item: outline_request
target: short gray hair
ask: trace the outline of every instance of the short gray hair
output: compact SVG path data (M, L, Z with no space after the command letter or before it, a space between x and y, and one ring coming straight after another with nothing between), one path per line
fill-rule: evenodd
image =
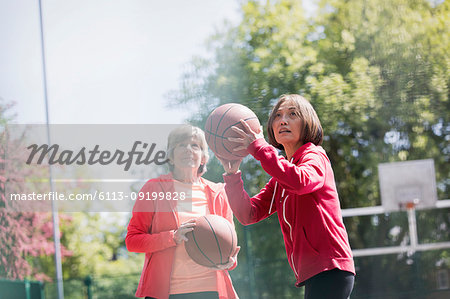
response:
M182 125L176 128L171 131L168 137L167 150L167 155L169 159L173 160L173 156L174 148L180 143L187 139L192 137L198 141L202 151L202 158L204 159L205 163L201 165L198 170L198 175L200 176L205 173L207 169L206 164L209 158L208 147L206 140L204 131L197 127L191 125L185 124L187 125ZM169 163L169 167L170 171L173 171L173 165Z

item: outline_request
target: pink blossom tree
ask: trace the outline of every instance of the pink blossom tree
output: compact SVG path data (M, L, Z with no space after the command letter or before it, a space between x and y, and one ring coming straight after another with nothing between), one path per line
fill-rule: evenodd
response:
M22 152L7 149L18 148L18 144L24 139L13 139L9 137L7 125L11 119L7 117L7 112L13 105L0 102L0 277L12 279L22 279L26 278L50 281L47 269L40 264L41 259L48 259L54 254L53 231L53 225L50 212L36 212L14 211L11 201L7 200L7 187L9 192L19 191L23 193L30 192L39 192L39 190L29 190L30 186L24 183L26 177L45 177L48 173L42 169L22 167L20 160L24 161ZM62 244L61 249L62 258L72 254ZM69 216L60 215L60 223L71 220Z

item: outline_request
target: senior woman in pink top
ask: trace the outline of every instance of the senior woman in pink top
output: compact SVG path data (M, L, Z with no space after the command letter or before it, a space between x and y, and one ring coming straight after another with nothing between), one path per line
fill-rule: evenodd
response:
M256 133L241 119L245 132L234 126L233 130L242 137L229 139L240 144L235 150L247 149L250 154L261 163L262 168L273 177L258 194L250 198L244 189L239 169L240 161L221 161L226 172L224 178L226 191L233 213L241 223L246 225L258 222L277 212L284 239L288 261L294 273L297 287L305 285L305 299L347 299L353 289L355 271L354 264L346 230L344 226L332 168L329 159L321 146L323 134L319 118L310 103L298 94L282 95L270 114L268 125L269 144L265 141L262 132ZM277 148L284 150L285 157L279 155Z
M171 173L149 180L142 188L139 194L164 194L167 200L137 200L133 209L132 217L129 223L126 239L126 246L129 251L145 253L145 261L140 281L136 293L137 297L164 299L213 299L238 298L231 281L228 271L237 266L237 251L229 262L214 268L209 268L196 264L185 251L184 243L187 239L185 234L194 228L196 218L209 214L215 214L224 217L233 225L233 215L227 199L223 184L216 184L201 177L206 170L206 163L208 159L208 148L203 131L199 128L186 125L173 130L168 137L168 155L170 162ZM177 196L177 200L170 200Z

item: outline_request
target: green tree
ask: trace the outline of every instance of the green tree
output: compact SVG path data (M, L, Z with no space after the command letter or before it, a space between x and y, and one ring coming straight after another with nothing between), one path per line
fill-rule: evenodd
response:
M93 294L99 298L104 297L133 298L139 281L140 273L144 260L144 254L129 253L126 249L124 241L126 233L125 215L121 213L96 213L78 212L71 213L72 221L64 223L61 228L63 235L62 241L73 254L66 258L62 264L65 283L65 292L71 298L84 298L83 291L84 287L83 283L87 276L91 276L93 285Z
M11 193L46 193L49 186L41 183L26 183L34 178L40 180L48 178L48 166L26 168L24 164L26 152L15 149L22 149L26 141L26 134L12 138L8 126L12 119L8 112L12 105L0 101L0 278L15 279L28 279L45 281L46 297L56 299L56 284L52 282L55 276L52 214L47 212L33 212L17 210L7 196ZM90 274L93 278L94 295L107 298L134 298L144 258L142 254L129 253L125 247L126 219L128 215L120 213L59 213L62 263L65 295L70 298L85 298L84 279ZM61 193L86 193L90 186L86 182L67 185L58 184L55 190Z
M24 153L16 150L22 146L26 139L26 134L18 136L11 136L11 132L8 126L15 117L9 113L13 103L6 103L0 98L0 277L10 279L29 279L45 281L51 281L54 276L48 274L46 265L53 263L54 249L52 219L50 213L26 211L23 209L24 205L19 207L9 199L8 195L12 193L25 193L38 192L42 190L42 184L27 184L26 179L47 177L46 169L30 168L24 167ZM61 248L62 258L69 256L70 252L62 244Z

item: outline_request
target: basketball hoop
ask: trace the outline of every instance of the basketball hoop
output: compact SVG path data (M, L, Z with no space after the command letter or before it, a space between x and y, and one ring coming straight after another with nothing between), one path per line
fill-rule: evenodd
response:
M435 207L437 200L436 184L435 179L434 161L431 159L417 160L397 162L387 163L382 163L378 165L379 173L380 192L382 204L386 212L414 209L416 210ZM417 201L418 198L421 202Z
M399 203L399 208L402 210L414 210L417 205L419 204L420 200L418 199L413 199L415 200L403 202Z
M406 209L411 210L409 209L414 209L415 205L415 203L413 202L409 202L407 203L406 204Z

